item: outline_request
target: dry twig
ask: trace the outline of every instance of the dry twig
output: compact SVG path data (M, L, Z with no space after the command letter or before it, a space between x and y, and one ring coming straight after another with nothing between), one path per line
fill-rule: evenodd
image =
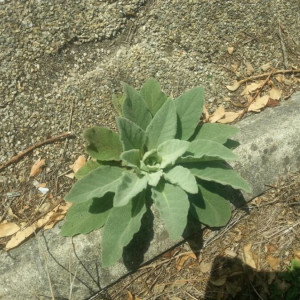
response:
M18 161L21 158L27 154L35 149L40 147L48 143L54 142L63 138L65 138L71 135L71 132L67 132L60 135L53 137L52 137L41 142L37 143L23 151L18 154L7 161L0 165L0 171L4 169L7 166Z
M279 34L281 45L283 57L283 60L285 69L288 69L288 62L287 53L284 41L282 31L283 33L282 27L283 27L280 21L278 19L278 26Z

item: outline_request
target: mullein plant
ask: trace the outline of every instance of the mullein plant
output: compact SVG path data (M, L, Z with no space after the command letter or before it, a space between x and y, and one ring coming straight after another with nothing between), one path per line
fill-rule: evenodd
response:
M120 115L116 119L118 133L104 127L94 127L84 131L84 138L87 142L86 153L92 157L75 175L78 180L64 199L73 203L67 214L61 232L62 236L73 236L79 234L86 234L103 226L101 246L103 266L110 266L121 258L123 249L140 229L142 217L149 208L147 195L151 195L151 203L159 213L171 238L177 241L183 233L189 218L195 218L202 223L212 227L219 227L227 224L231 216L231 205L223 191L226 185L249 192L250 187L225 161L237 160L237 156L226 146L231 137L239 130L231 125L200 123L204 102L204 92L202 86L190 90L174 100L164 94L158 82L154 79L148 79L139 92L127 84L123 84L123 94L114 96L113 102Z

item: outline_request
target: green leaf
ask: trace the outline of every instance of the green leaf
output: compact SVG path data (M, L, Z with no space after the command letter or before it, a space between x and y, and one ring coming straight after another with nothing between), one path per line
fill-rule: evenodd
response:
M193 195L189 197L191 204L191 212L194 217L201 222L211 227L220 227L226 225L230 219L231 215L231 207L230 202L226 199L226 195L220 191L220 187L218 190L218 185L210 182L203 182L199 187L200 191L198 195Z
M152 119L152 116L144 100L140 94L134 89L132 87L125 83L123 83L123 89L126 96L126 97L123 104L123 115L141 128L145 130Z
M191 140L197 140L202 139L214 141L223 144L231 137L237 134L239 130L239 129L231 125L224 124L210 123L206 123L208 124L204 124L197 127L195 133L192 137Z
M120 155L123 150L122 144L120 138L118 134L106 128L102 127L94 127L89 129L84 132L84 139L90 144L86 148L86 152L92 157L96 159L106 161L113 160L120 161Z
M133 149L142 149L145 143L146 139L146 134L144 130L142 129L137 125L129 120L125 118L117 117L119 118L116 118L117 125L120 133L120 138L122 142L124 151L130 150Z
M160 171L150 173L144 172L143 173L147 179L149 185L153 186L157 186L158 183L160 179L163 174L163 171L162 170L158 170Z
M102 263L104 267L110 266L116 262L122 255L123 247L129 244L135 233L139 231L141 225L141 221L142 217L146 211L145 200L145 193L144 191L141 193L131 200L130 200L128 204L122 207L114 207L111 212L107 220L103 231L102 240Z
M230 150L221 144L220 143L208 140L200 139L202 140L196 140L191 142L189 147L186 152L183 156L183 158L201 158L205 156L208 157L212 157L216 159L229 160L237 160L238 156L236 155Z
M147 104L147 105L153 116L155 115L166 101L167 97L161 90L160 84L155 80L155 79L151 78L145 82L140 91L140 93L143 98Z
M75 184L65 198L65 200L71 202L76 203L80 203L85 202L93 198L100 198L108 192L115 192L116 188L121 181L122 175L123 170L121 168L108 166L104 166L96 169L92 171L87 175L80 180L75 183Z
M131 149L133 150L126 151L121 154L121 158L126 164L128 166L136 168L136 167L139 168L140 166L140 151L136 149Z
M73 204L68 211L66 216L66 220L63 225L61 231L61 236L73 236L79 234L86 234L92 231L100 228L104 225L112 207L113 207L113 201L114 193L108 193L101 198L93 198L88 201L83 203Z
M112 102L115 109L115 110L119 116L122 116L122 106L124 102L125 98L125 95L121 93L116 93L118 94L113 94L112 97Z
M224 185L229 185L236 189L242 189L249 194L251 192L251 188L247 182L243 179L227 164L221 162L215 161L211 161L212 162L189 163L184 164L184 168L185 167L189 168L192 174L201 179L208 181L214 181Z
M187 192L192 194L196 194L198 191L198 187L197 182L194 176L188 169L181 166L175 166L175 167L169 170L165 171L164 176L165 179L171 183L177 185Z
M183 191L180 187L165 183L160 182L158 186L152 188L152 197L154 201L155 206L159 212L161 217L165 224L167 230L170 236L174 240L179 239L183 232L186 226L187 222L187 218L189 207L189 202L187 194Z
M159 155L162 159L161 164L161 168L165 168L169 164L173 165L177 159L179 157L184 154L187 150L190 144L190 142L173 139L174 140L169 140L163 143L158 146L157 151Z
M137 175L138 174L128 172L124 172L120 183L116 190L116 194L114 200L114 207L120 207L125 205L134 197L142 191L147 188L147 181L146 177Z
M183 140L188 140L193 134L202 114L204 101L204 90L201 86L188 91L173 101L175 102L176 109L178 116L177 133L176 138Z
M95 169L96 169L102 166L101 162L90 160L79 169L75 174L75 178L78 180L82 179L84 177L89 174L89 173Z
M156 114L147 128L146 133L148 138L146 143L147 143L148 150L156 149L160 144L166 141L174 138L176 134L177 120L175 105L173 100L169 99L164 104L161 108Z

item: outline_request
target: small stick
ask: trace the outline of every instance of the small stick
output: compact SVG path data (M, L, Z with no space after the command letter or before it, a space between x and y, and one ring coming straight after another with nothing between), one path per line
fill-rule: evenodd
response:
M283 57L284 65L285 69L288 69L288 62L286 48L284 43L282 31L282 27L281 23L278 18L278 24L279 34L281 45Z
M240 85L249 81L250 81L263 78L268 76L271 74L269 73L265 73L261 74L253 76L243 79L239 81L238 82L239 86ZM291 69L289 70L279 70L272 72L271 71L272 75L283 74L295 74L300 73L300 69Z
M71 135L71 132L67 132L60 135L53 137L52 137L41 142L37 143L23 151L18 154L7 161L0 165L0 171L4 169L7 166L18 161L21 158L33 150L40 147L45 144L49 143L54 142L62 138L63 138L67 137Z
M70 115L69 119L68 132L70 132L71 131L72 119L74 111L74 98L72 101ZM62 153L63 155L67 147L68 141L66 138L63 151L64 152Z

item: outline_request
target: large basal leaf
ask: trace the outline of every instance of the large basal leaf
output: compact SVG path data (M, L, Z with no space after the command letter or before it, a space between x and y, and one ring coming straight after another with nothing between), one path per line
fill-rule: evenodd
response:
M104 225L112 207L113 207L113 201L114 193L108 193L101 198L93 198L88 201L83 203L73 204L67 212L66 219L62 227L61 232L61 236L73 236L79 234L86 234L92 231L100 228Z
M117 117L119 118L116 118L117 125L120 133L120 138L123 144L123 147L124 151L130 150L133 149L142 149L146 141L146 134L144 130L142 129L137 125L129 120L125 118Z
M198 191L198 187L197 182L193 174L188 169L181 166L175 166L175 167L166 171L165 170L164 176L166 180L173 184L177 185L187 192L192 194L196 194Z
M247 182L242 178L228 165L222 162L215 161L211 161L212 162L188 163L184 164L184 168L185 167L189 168L192 174L201 179L208 181L214 181L224 185L229 185L236 189L242 189L249 194L251 192L251 188Z
M187 194L179 187L168 183L163 183L161 181L157 187L152 188L152 197L154 201L155 206L159 212L161 217L165 224L167 230L170 236L174 240L179 239L183 232L186 226L187 222L187 216L189 208L189 202Z
M123 115L141 128L145 130L150 122L152 118L152 117L151 113L142 97L137 91L127 84L123 82L123 89L126 96L126 97L123 104Z
M207 182L198 186L200 191L198 195L192 195L189 197L191 204L191 212L193 216L201 222L211 227L220 227L226 225L230 219L231 215L231 207L230 203L220 189L220 186L211 182Z
M147 181L146 177L138 175L134 173L126 172L124 172L121 181L116 190L116 192L114 200L114 207L120 207L125 205L134 197L142 191L147 188Z
M173 101L175 102L176 109L178 116L177 133L176 138L183 140L188 140L193 134L202 114L204 101L204 91L202 87L198 87L188 91Z
M140 167L140 151L136 149L131 149L133 150L126 151L121 154L121 158L126 164L126 165L131 167L138 168Z
M114 207L111 212L108 218L104 227L101 246L102 246L102 263L104 267L110 266L116 262L122 256L122 252L124 247L129 244L135 233L139 231L141 225L141 221L142 217L146 211L145 200L145 193L144 191L131 200L130 200L128 204L122 207Z
M164 142L158 146L157 151L157 152L162 159L161 164L161 168L164 168L169 165L173 165L177 159L177 158L181 156L186 152L190 145L190 143L186 141L176 140L177 139L174 139Z
M121 116L123 115L122 111L122 107L125 99L125 95L120 93L116 93L118 94L113 94L112 97L112 102L115 109L118 115Z
M202 139L214 141L223 144L231 137L237 134L239 130L239 129L233 126L224 124L210 123L206 123L208 124L203 124L196 128L195 134L192 136L191 140L197 140Z
M102 166L101 162L90 160L79 169L75 174L75 178L78 180L82 179L84 177L90 173L92 171Z
M183 158L189 157L190 158L201 158L205 156L211 157L216 159L231 160L237 160L238 156L236 155L230 150L228 148L217 142L206 140L200 139L202 140L196 140L191 142L189 147L186 152L183 156Z
M120 155L123 150L122 144L120 138L118 134L106 128L102 127L94 127L89 129L84 132L84 139L90 144L86 147L86 151L90 156L99 160L106 161L113 160L120 161Z
M122 177L123 169L116 167L107 166L103 166L96 169L92 171L87 175L80 180L75 183L75 184L65 198L65 200L71 202L76 203L80 203L85 202L93 198L100 198L108 192L115 192L116 188L120 182Z
M151 78L145 82L140 91L140 93L143 98L147 104L147 105L153 116L157 113L157 112L167 100L167 96L161 91L161 89L160 85L155 79Z
M173 99L168 99L161 108L156 114L149 125L146 130L147 137L147 144L148 150L156 149L160 144L175 137L177 128L177 118L175 105Z

